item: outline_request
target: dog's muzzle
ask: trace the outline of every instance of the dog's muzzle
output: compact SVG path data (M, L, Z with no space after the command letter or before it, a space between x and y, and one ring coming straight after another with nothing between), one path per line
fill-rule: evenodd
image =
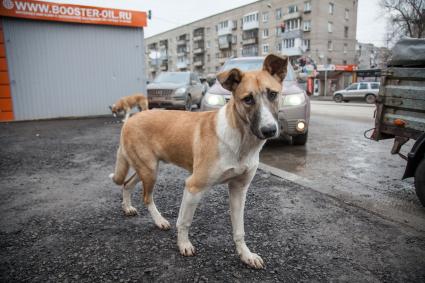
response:
M276 125L272 125L268 126L265 126L260 129L261 133L265 140L266 139L271 138L276 136L278 130Z

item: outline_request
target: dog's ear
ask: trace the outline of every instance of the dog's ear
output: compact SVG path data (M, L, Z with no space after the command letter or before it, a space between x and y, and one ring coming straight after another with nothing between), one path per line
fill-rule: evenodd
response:
M268 72L273 76L281 83L286 76L287 72L288 57L284 56L283 57L272 54L269 54L265 59L263 65L263 70L264 70Z
M232 92L235 90L241 81L243 76L243 72L236 68L230 69L232 70L222 72L217 75L217 79L223 87L224 88Z

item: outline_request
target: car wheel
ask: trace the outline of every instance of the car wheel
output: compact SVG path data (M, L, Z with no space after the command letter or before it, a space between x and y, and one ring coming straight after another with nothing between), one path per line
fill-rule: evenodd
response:
M339 103L343 101L343 96L340 94L335 94L333 98L335 102Z
M375 103L376 99L375 95L371 94L367 94L365 98L365 100L368 104L372 104Z
M423 158L419 165L416 169L415 174L415 187L416 193L422 205L425 207L425 158Z
M187 111L191 111L192 109L193 102L192 101L192 97L189 95L187 95L185 103L185 105L184 109Z
M308 132L306 132L306 133L295 136L292 137L292 141L293 145L305 145L307 141L308 137Z

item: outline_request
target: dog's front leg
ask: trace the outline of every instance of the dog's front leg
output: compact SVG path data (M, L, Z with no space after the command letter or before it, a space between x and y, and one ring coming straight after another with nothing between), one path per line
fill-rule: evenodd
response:
M254 175L256 170L249 173L242 177L229 182L230 209L231 215L231 219L233 230L233 238L236 245L236 249L242 261L251 267L259 269L264 267L264 263L261 257L256 254L251 252L247 246L244 239L245 234L244 227L244 210L246 195L249 185Z
M191 243L189 239L189 229L191 225L194 215L196 209L201 199L204 192L203 190L198 191L190 190L186 185L183 195L182 203L180 208L176 226L177 226L178 234L177 243L181 254L185 256L191 256L195 255L195 248Z
M126 111L125 114L125 118L121 121L124 123L129 119L130 115L130 111Z

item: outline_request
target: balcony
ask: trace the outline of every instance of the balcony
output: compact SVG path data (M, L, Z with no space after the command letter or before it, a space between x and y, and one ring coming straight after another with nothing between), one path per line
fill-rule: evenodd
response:
M258 44L258 38L254 37L256 38L247 38L242 40L242 45L247 45Z
M201 60L196 60L198 61L194 61L193 65L196 67L202 67L204 64L205 63Z
M194 35L193 40L193 41L197 42L195 41L200 41L204 39L204 35L202 34L198 34L200 35Z
M202 54L204 52L204 48L202 47L198 47L194 49L193 52L195 54Z
M283 48L282 50L282 54L288 56L288 57L297 56L301 56L303 53L302 49L299 47L293 47L291 48Z
M188 53L187 49L181 49L177 50L177 55L178 57L182 57L184 56Z
M180 45L178 46L182 45L186 45L187 44L187 40L185 39L180 39L177 41L177 45Z
M217 32L218 36L227 35L232 33L233 26L233 22L229 20L227 22L227 26L225 27L219 28L221 27L219 27Z
M301 13L299 12L292 12L294 13L290 13L283 16L282 19L284 21L292 19L300 18L301 17Z
M161 71L167 71L168 70L168 66L166 65L161 65L160 68Z
M297 29L297 30L286 31L283 33L281 33L281 38L285 39L290 38L301 38L303 35L303 31L301 29Z
M244 22L243 25L242 30L247 30L258 29L259 27L259 21L253 21L249 22Z
M188 67L188 62L186 61L181 62L183 61L179 62L177 62L176 65L177 68L180 69L184 69Z

